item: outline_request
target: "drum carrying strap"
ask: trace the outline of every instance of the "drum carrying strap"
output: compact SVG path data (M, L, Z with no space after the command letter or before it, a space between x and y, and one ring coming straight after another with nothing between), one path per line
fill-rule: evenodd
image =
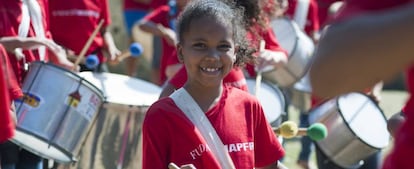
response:
M18 33L20 38L21 37L27 37L29 30L30 26L30 22L32 22L33 28L37 38L44 39L45 39L45 31L43 26L42 17L42 13L41 8L39 4L36 0L23 0L22 7L22 20L19 26ZM40 60L44 60L45 59L46 51L46 47L41 45L38 49Z
M209 120L201 109L195 101L190 95L184 88L180 88L168 97L172 98L175 103L184 113L196 127L197 127L207 143L210 149L218 160L220 162L221 168L226 169L235 169L234 165L232 161L221 140L214 129Z

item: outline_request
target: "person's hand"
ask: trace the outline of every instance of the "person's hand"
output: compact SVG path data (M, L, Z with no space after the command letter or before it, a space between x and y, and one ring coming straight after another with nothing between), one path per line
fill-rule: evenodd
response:
M397 132L401 127L405 120L405 118L402 112L392 115L387 121L387 129L392 137L396 137L395 136Z
M196 169L196 167L192 164L186 164L179 167L175 164L174 163L170 163L168 166L169 169Z
M50 40L46 40L48 41L44 44L48 44L45 46L49 49L50 59L53 63L69 70L78 70L78 68L74 69L75 65L70 61L68 60L66 50L65 52L64 48Z
M114 46L108 46L108 48L104 48L104 53L107 57L109 59L109 63L113 65L117 64L119 63L118 58L122 53L119 49Z
M283 52L272 51L270 50L264 49L266 50L261 51L258 57L257 58L258 63L257 66L257 70L262 71L266 69L266 71L270 67L273 69L275 69L283 67L287 64L287 57L285 53Z

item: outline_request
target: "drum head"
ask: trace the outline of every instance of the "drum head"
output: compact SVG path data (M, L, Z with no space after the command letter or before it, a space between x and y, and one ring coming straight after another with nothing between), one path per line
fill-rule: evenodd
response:
M258 99L262 105L265 115L269 123L271 124L275 121L279 119L280 115L281 116L285 109L285 102L284 97L282 93L277 87L270 84L266 82L262 82L260 88L260 90L257 96ZM256 80L254 79L247 79L246 78L248 87L249 93L254 94L256 86Z
M29 151L38 155L44 158L52 159L58 162L65 163L70 162L75 160L74 158L73 160L71 153L63 149L58 145L51 143L49 145L48 141L35 136L34 134L30 134L25 132L18 129L17 129L15 133L15 136L10 140L14 143L24 148Z
M135 78L129 77L124 75L109 73L101 73L85 72L81 72L80 76L84 78L96 86L103 91L105 97L107 102L121 104L126 105L149 106L157 100L162 89L158 86L149 82Z
M379 107L369 98L366 95L358 93L351 93L349 94L343 95L338 98L338 107L340 110L341 114L349 127L361 140L375 148L385 148L389 143L390 136L387 128L386 119L383 113Z
M288 52L289 56L290 57L295 49L297 42L297 34L291 22L293 21L291 21L286 18L280 18L272 20L270 24L276 36L278 41L282 48L286 50Z

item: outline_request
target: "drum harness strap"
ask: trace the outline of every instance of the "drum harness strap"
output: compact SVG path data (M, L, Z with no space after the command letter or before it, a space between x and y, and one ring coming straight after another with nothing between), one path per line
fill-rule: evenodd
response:
M190 95L184 88L180 88L168 97L172 98L175 103L184 113L187 117L198 129L204 138L208 145L210 149L218 160L220 162L221 168L228 169L235 169L233 162L225 148L220 138L211 124L209 120L201 109L195 101Z
M27 37L30 28L30 24L32 21L32 25L37 38L44 39L45 39L45 34L43 25L42 20L42 12L40 6L36 0L23 0L21 9L22 11L22 19L19 25L18 29L18 33L19 37ZM17 48L13 50L17 60L23 59L23 64L24 62L23 69L25 71L27 71L29 66L25 59L22 48ZM46 47L41 45L38 49L39 56L41 61L45 60L46 51Z

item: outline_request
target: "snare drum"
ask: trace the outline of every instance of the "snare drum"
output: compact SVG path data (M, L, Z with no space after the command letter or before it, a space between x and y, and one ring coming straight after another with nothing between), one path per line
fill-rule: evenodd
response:
M285 99L283 93L279 90L277 86L271 84L271 83L264 81L261 82L259 93L258 91L257 96L263 108L266 118L271 126L276 127L277 127L281 124L282 118L281 118L285 113L286 106ZM256 84L256 80L254 79L246 79L248 87L249 92L254 95Z
M138 79L118 74L108 73L103 73L81 72L79 75L94 84L103 91L106 101L102 107L95 123L92 127L90 134L87 136L86 141L79 156L79 161L71 165L62 165L57 168L111 168L134 169L141 168L142 162L142 143L141 139L142 125L147 109L153 103L157 100L161 90L160 86Z
M279 43L283 49L287 50L288 54L288 61L287 65L283 68L275 69L263 72L263 76L265 79L277 84L282 87L287 87L291 86L302 78L308 70L310 60L314 50L314 44L312 40L299 28L295 22L287 18L279 18L271 21L271 25Z
M85 138L103 102L103 94L94 85L83 79L76 74L62 68L43 62L32 62L22 88L24 94L24 98L15 101L17 117L16 133L11 141L24 148L44 158L52 159L59 162L66 163L76 160L74 158L78 153Z
M309 120L310 124L318 122L325 124L328 130L328 137L315 143L321 150L332 162L341 167L346 168L357 168L361 165L360 161L365 159L371 155L388 146L390 138L389 133L387 129L386 118L379 106L367 96L360 93L349 93L330 100L310 111Z

